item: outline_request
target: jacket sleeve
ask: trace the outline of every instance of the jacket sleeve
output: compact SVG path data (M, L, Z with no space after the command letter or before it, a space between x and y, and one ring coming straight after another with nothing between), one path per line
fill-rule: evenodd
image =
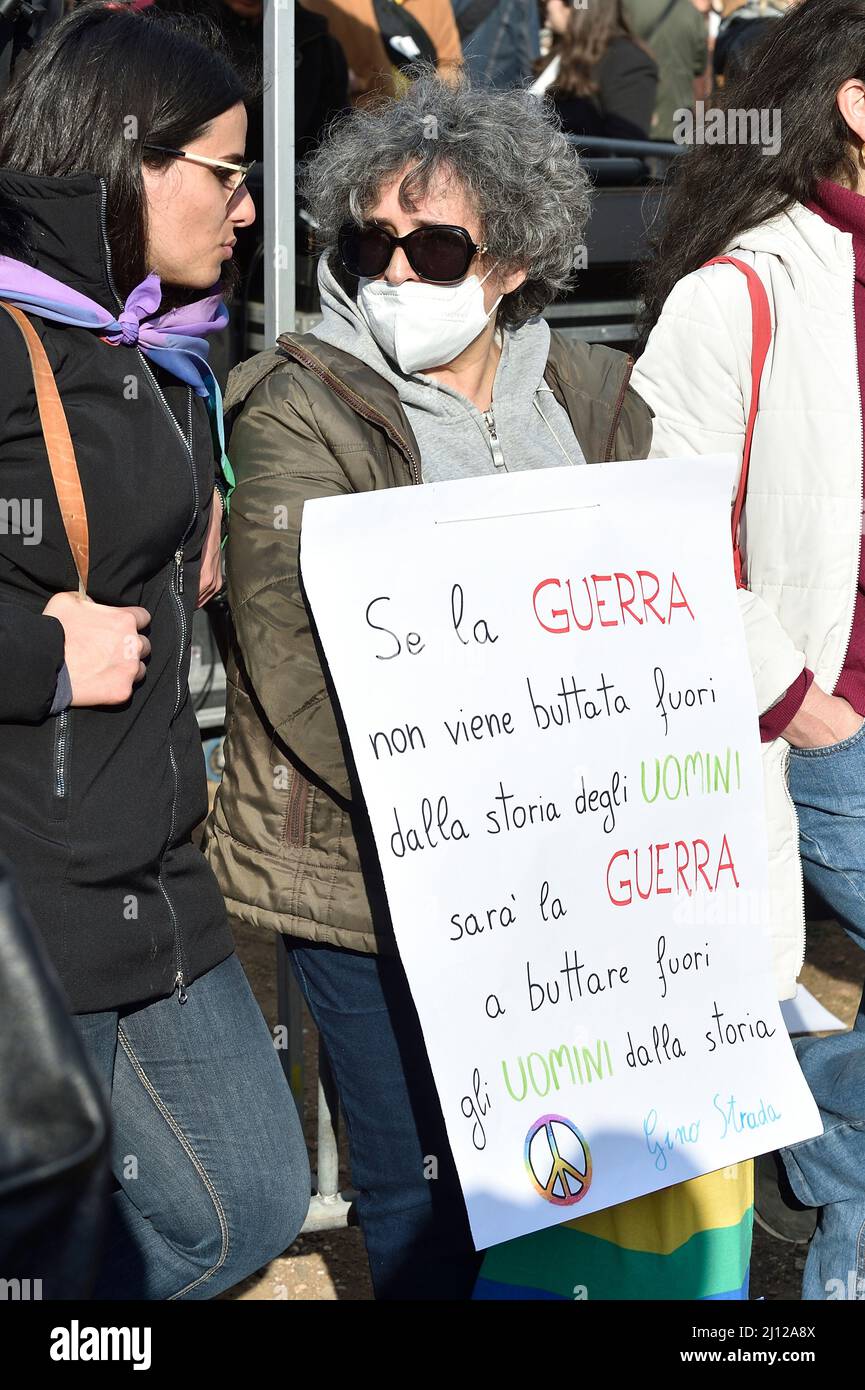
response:
M301 763L345 800L352 794L335 717L301 591L299 572L299 542L304 501L352 491L343 472L319 430L301 385L287 372L272 373L252 391L231 435L231 455L238 479L230 514L227 562L229 601L238 642L255 694L271 726Z
M0 602L0 664L3 674L0 680L0 722L39 722L51 713L60 672L64 662L64 633L62 625L56 618L32 612L20 606Z
M733 267L719 266L687 275L672 291L632 376L633 385L655 413L651 455L658 458L731 452L740 464L743 456L746 413L750 389L751 318L745 278ZM760 715L776 704L805 668L806 660L763 599L747 590L738 591ZM730 303L741 303L736 339L725 321L718 302L721 295Z

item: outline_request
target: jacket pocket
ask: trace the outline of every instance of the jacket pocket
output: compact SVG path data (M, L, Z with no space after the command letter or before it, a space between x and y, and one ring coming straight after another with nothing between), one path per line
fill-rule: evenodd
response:
M63 817L68 813L69 797L69 764L72 724L68 708L55 718L52 769L52 782L51 803L55 817Z
M306 842L306 815L309 796L311 788L306 778L297 770L293 769L285 815L283 831L283 840L286 845L295 848L303 847Z

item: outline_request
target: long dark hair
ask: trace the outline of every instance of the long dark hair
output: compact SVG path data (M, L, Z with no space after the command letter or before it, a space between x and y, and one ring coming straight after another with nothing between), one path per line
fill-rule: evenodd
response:
M653 254L641 277L645 309L641 325L641 344L646 339L675 283L721 251L743 232L783 212L795 202L809 202L822 177L857 185L858 169L850 148L856 141L836 106L836 92L847 79L865 80L865 0L803 0L777 21L753 52L747 71L725 88L714 103L718 109L780 113L780 146L776 154L763 154L759 144L698 145L675 161L677 167L663 198L661 231L653 241Z
M249 89L221 50L218 31L196 19L109 8L100 3L83 5L51 29L16 75L0 103L0 166L30 175L72 176L88 172L105 178L107 194L106 221L115 285L122 299L146 276L147 201L141 173L142 163L158 169L171 157L142 150L143 141L178 149L204 134L210 122L246 97ZM174 286L163 295L163 308L201 294ZM221 281L224 292L231 293L236 273L230 261Z
M560 59L559 73L551 90L566 96L578 97L595 95L599 89L593 73L610 45L616 38L627 38L641 47L624 13L622 0L592 0L586 8L572 8L567 30L563 35L557 36L546 58L535 64L535 72L541 72L557 55Z
M29 242L29 220L15 203L0 193L0 255L31 262L33 258Z

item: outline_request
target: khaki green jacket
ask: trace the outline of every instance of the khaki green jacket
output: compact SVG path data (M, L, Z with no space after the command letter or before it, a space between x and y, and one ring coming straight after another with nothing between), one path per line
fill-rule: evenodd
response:
M225 412L241 408L231 435L230 451L238 482L231 506L227 557L228 591L234 631L228 671L225 771L205 833L205 850L235 921L368 953L394 946L375 849L347 744L341 734L299 584L299 542L303 504L307 499L420 483L420 451L395 389L362 361L309 335L283 336L274 350L257 355L231 372ZM572 343L553 333L545 378L569 416L585 457L591 462L649 456L652 412L629 386L631 359L606 347Z

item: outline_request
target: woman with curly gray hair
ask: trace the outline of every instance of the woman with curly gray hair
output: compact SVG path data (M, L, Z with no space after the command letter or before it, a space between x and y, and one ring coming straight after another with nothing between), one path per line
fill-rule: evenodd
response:
M295 972L329 1056L348 1123L353 1179L377 1298L427 1299L468 1297L478 1266L420 1029L396 950L366 815L297 578L302 505L309 498L511 471L646 456L651 434L649 410L629 388L630 362L624 355L552 335L540 312L570 279L588 213L588 181L570 147L541 104L524 92L484 92L423 73L400 100L353 112L330 136L306 169L305 190L325 247L319 266L323 320L309 335L282 335L276 347L235 370L225 406L239 413L230 442L236 476L228 549L229 595L236 635L230 666L226 768L207 835L208 854L235 919L286 934Z

